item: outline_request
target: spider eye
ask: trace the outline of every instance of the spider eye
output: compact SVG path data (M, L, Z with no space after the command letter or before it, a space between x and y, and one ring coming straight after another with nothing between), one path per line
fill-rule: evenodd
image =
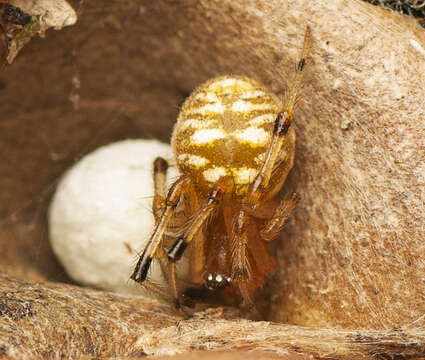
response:
M230 284L232 278L221 275L223 274L213 273L208 273L205 278L206 282L206 287L210 290L216 290L224 287Z

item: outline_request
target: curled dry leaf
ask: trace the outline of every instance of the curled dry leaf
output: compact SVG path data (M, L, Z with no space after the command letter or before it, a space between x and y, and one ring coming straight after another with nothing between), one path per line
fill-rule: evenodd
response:
M64 0L57 1L41 0L12 0L7 4L2 4L2 17L4 28L8 38L7 63L11 64L19 52L30 39L37 34L43 37L45 32L48 28L62 29L62 27L72 25L76 22L77 18L76 14L72 7Z

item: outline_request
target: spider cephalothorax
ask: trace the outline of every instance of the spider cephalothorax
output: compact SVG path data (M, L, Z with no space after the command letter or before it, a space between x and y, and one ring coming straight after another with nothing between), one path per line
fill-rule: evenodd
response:
M179 303L179 294L176 282L175 265L185 252L189 259L190 282L212 288L232 287L248 307L254 308L252 292L263 284L264 278L273 268L274 260L268 253L265 243L276 237L298 202L298 196L294 195L288 199L282 200L277 197L293 164L295 145L295 131L291 125L294 105L298 95L310 41L310 32L307 28L301 58L297 66L294 84L287 93L283 102L262 84L250 78L237 76L225 76L211 79L196 89L184 103L173 132L172 143L177 166L181 174L166 195L165 184L167 162L159 157L154 164L155 193L153 207L156 223L155 228L135 268L132 279L167 297L167 292L146 280L150 264L154 258L159 260L165 272L172 297Z

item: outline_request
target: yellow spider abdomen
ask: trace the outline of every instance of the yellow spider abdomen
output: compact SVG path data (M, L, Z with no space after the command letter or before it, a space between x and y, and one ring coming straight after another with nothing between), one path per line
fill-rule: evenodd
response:
M245 195L249 183L253 181L264 161L267 150L273 134L274 123L278 113L282 108L282 104L279 98L260 83L250 78L237 76L224 76L209 80L193 91L183 105L172 135L172 144L180 173L189 175L200 191L206 193L213 187L214 183L224 176L232 176L236 189L236 195ZM287 135L287 144L284 148L281 157L282 161L292 161L295 141L295 132L291 128Z

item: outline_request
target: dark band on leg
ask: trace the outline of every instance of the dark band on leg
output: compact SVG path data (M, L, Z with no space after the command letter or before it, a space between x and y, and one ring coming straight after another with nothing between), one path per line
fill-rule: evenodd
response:
M174 261L174 262L180 260L187 246L187 242L186 244L184 237L179 237L175 242L169 251L167 255L169 260Z
M164 159L161 157L157 157L154 161L154 170L153 168L154 173L158 173L159 172L164 173L167 171L168 167L168 162Z
M133 273L130 278L135 281L140 283L146 280L147 275L152 261L152 258L145 255L147 254L143 253L138 262L135 268Z
M304 58L302 59L298 62L297 70L299 71L302 71L304 68L306 64L306 60Z
M291 123L291 119L289 115L285 112L280 112L277 116L277 117L275 121L273 133L279 136L283 136L286 135L290 127Z

